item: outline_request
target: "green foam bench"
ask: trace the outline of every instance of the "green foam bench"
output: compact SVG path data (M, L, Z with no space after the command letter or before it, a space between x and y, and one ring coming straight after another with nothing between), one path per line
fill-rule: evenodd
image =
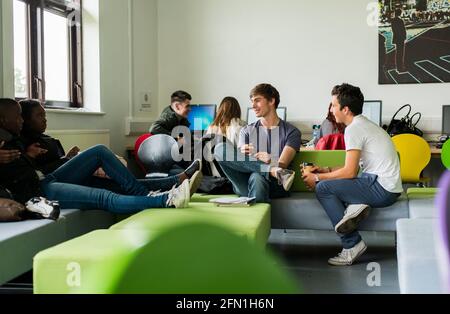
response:
M189 208L183 209L152 209L140 212L112 226L111 229L158 230L165 227L170 224L176 224L184 222L205 222L215 224L227 228L260 244L265 245L269 237L271 228L270 221L270 204L256 204L251 206L235 207L219 207L215 204L203 202L205 203L190 203Z
M34 290L35 294L98 293L152 293L199 294L218 293L222 294L241 293L251 294L272 293L294 293L299 291L296 285L287 273L277 265L281 264L268 252L247 239L239 236L227 229L212 224L183 222L179 224L170 224L158 231L126 230L111 229L95 231L41 252L34 258Z
M270 234L270 204L258 204L248 207L219 207L214 204L205 202L203 203L190 203L187 209L150 209L134 215L114 225L109 230L98 230L53 247L41 252L34 257L34 292L38 294L45 293L76 293L105 292L101 289L82 285L84 273L88 276L97 271L110 272L112 276L120 275L114 269L119 268L133 258L141 246L147 244L159 233L188 224L202 223L221 228L259 247L264 247ZM110 265L116 265L109 270Z

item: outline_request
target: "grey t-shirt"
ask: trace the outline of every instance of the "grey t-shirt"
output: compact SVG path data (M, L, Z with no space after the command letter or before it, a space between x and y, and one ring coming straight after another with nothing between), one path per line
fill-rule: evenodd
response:
M271 129L264 128L260 120L243 128L240 133L238 148L246 144L252 144L255 148L254 153L261 152L266 152L274 156L281 156L285 146L289 146L299 152L301 145L301 132L295 127L289 123L282 120L281 119L278 127Z

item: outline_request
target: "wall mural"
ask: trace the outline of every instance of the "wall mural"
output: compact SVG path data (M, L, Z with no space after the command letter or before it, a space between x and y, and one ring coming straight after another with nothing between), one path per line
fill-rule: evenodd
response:
M405 84L438 83L450 82L450 0L379 0L380 10L379 33L379 84Z

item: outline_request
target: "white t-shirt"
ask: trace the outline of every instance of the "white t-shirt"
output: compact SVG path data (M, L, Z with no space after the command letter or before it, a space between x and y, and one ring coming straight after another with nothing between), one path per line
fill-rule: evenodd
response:
M397 152L391 139L387 132L371 121L364 116L360 115L355 117L352 123L345 129L345 142L347 151L352 150L361 150L361 167L363 172L373 174L378 176L377 182L387 191L393 193L402 193L403 191L400 170L400 164Z

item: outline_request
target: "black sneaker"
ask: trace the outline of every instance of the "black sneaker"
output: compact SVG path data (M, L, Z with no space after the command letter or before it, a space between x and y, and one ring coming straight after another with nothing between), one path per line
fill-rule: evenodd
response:
M60 206L58 201L49 201L42 197L36 197L31 199L26 203L25 207L31 214L33 218L41 219L45 219L58 220L60 213Z
M199 159L198 159L194 161L184 172L189 179L191 179L196 172L199 171L201 172L202 168L202 161Z
M283 186L283 188L285 191L289 191L293 183L295 176L295 172L291 170L287 169L280 169L275 173L277 174L278 184Z

